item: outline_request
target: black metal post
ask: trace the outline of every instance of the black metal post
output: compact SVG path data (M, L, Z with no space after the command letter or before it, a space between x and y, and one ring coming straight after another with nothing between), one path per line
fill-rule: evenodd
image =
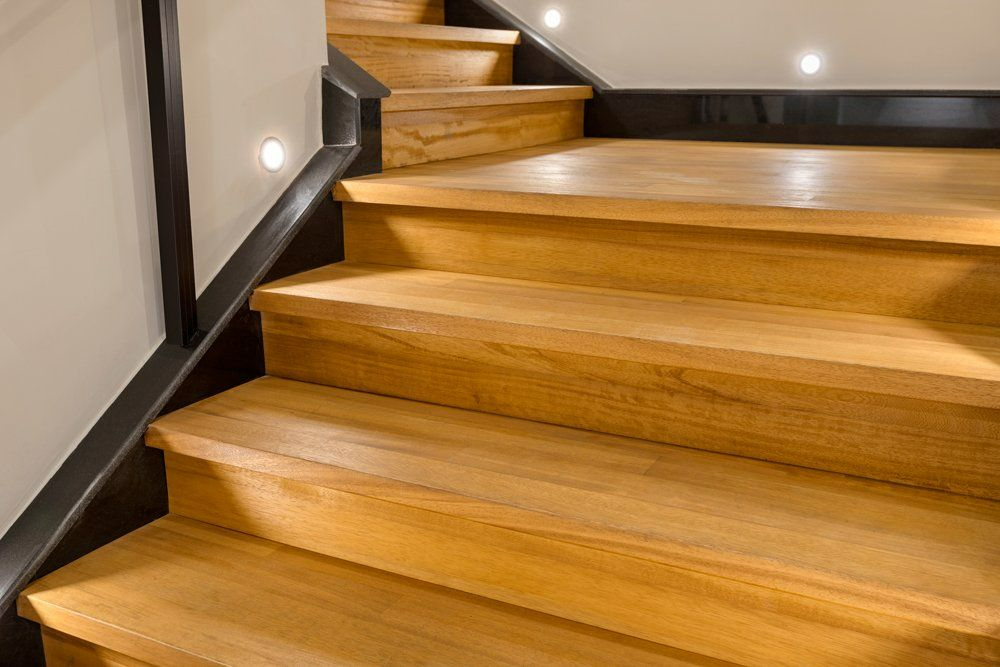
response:
M178 25L177 0L142 0L142 13L149 108L162 287L167 342L187 347L198 338L198 333L184 117Z

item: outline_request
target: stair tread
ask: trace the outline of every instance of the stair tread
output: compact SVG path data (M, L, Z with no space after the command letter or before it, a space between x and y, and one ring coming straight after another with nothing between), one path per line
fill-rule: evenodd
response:
M414 166L342 181L336 187L336 197L343 201L648 222L1000 246L1000 150L811 146L685 141L583 138L559 143Z
M147 434L147 444L174 453L459 516L558 541L570 542L730 579L995 638L1000 628L1000 503L731 456L270 377L264 377L158 419Z
M619 359L733 373L745 376L810 383L993 408L1000 407L1000 329L979 325L933 322L906 318L562 284L408 268L346 263L323 267L258 287L251 302L255 310L517 345Z
M562 86L548 85L540 86L524 85L471 86L393 89L390 97L382 101L382 113L432 109L519 104L589 99L593 96L592 87L571 85Z
M370 20L328 18L327 34L382 37L457 42L470 42L488 44L514 45L520 43L520 35L519 31L473 28L443 25L406 23Z
M442 664L608 664L621 660L636 664L705 665L724 664L711 659L316 554L176 516L168 515L90 554L33 584L19 599L20 614L47 626L151 664Z

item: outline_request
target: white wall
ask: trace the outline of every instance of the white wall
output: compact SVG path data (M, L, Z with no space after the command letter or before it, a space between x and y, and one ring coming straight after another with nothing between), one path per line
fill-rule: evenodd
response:
M836 0L830 3L798 0L499 0L500 3L616 88L781 88L1000 89L1000 0ZM814 50L823 53L826 65L820 75L805 77L797 71L797 55ZM549 7L564 10L563 26L549 30L540 19Z
M236 249L295 175L322 144L320 67L327 62L324 1L317 0L180 0L179 7L182 64L197 288L200 294ZM273 175L260 167L257 157L260 141L269 136L276 136L285 144L287 159L285 169Z
M163 338L140 17L137 0L0 0L0 275L0 535L11 524ZM318 68L326 61L323 0L181 0L182 58L197 278L199 293L320 144ZM281 137L290 151L288 165L278 174L266 174L255 161L258 142L269 133Z

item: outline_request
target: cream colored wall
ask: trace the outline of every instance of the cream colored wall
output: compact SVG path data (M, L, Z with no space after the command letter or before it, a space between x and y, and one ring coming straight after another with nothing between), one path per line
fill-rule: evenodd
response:
M612 85L619 88L781 88L1000 89L1000 0L838 0L832 3L797 0L497 0L511 12L523 19ZM797 55L813 50L824 54L825 69L816 77L805 77L797 71ZM559 29L547 29L540 19L547 8L563 9L565 20Z
M320 66L326 62L325 3L321 0L179 0L179 12L192 215L196 281L200 294L292 178L322 144L320 116ZM287 148L286 168L272 175L261 167L257 159L260 142L269 135L279 137Z
M0 0L0 263L0 535L11 524L163 338L140 17L137 0ZM318 68L326 61L323 0L180 0L180 23L197 280L199 293L320 144ZM264 173L255 159L259 142L265 135L279 135L289 149L288 165L279 174Z

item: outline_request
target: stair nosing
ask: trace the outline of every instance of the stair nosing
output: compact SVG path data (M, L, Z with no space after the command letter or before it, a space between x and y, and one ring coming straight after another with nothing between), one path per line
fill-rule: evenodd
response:
M635 362L719 372L780 382L790 381L932 401L948 401L991 409L1000 408L1000 371L978 352L968 352L966 343L925 336L917 338L890 333L869 333L874 326L922 334L925 323L936 336L941 331L994 343L991 350L1000 352L1000 328L977 325L927 322L893 316L850 313L809 308L552 283L451 272L341 262L258 287L251 299L251 308L261 312L446 336L454 336ZM594 298L613 309L618 299L624 299L621 313L632 311L655 319L634 321L649 333L611 329L607 319L578 320L586 315L572 315L565 324L542 316L559 300L585 310ZM712 339L717 334L706 325L719 318L752 324L755 314L774 319L769 347L747 336ZM871 348L875 343L912 340L915 351L907 358L864 359L841 352L852 337ZM476 291L489 288L495 300L505 291L531 290L525 300L549 299L532 312L524 309L511 313L493 303L479 303ZM691 328L681 320L670 324L674 331L658 330L653 324L663 306L700 318L700 330ZM970 367L957 372L927 363L950 345ZM402 295L398 287L380 293L371 281L389 280L389 287L425 280L420 290ZM472 295L467 309L455 307L447 296L455 281L464 281L459 293ZM815 329L836 337L837 345L816 346L809 332ZM803 326L797 320L811 318L817 323L841 323L859 331ZM335 286L339 280L369 282L368 290ZM783 349L792 334L798 339L796 351ZM319 294L306 294L312 284L321 285Z
M400 23L385 21L350 19L338 19L330 18L327 24L327 35L365 36L420 40L513 46L520 43L520 32L512 30L500 30L451 26L447 25Z
M394 89L391 95L382 102L382 114L436 109L490 106L505 106L535 103L585 100L593 97L591 86L498 86L449 87L401 89Z

